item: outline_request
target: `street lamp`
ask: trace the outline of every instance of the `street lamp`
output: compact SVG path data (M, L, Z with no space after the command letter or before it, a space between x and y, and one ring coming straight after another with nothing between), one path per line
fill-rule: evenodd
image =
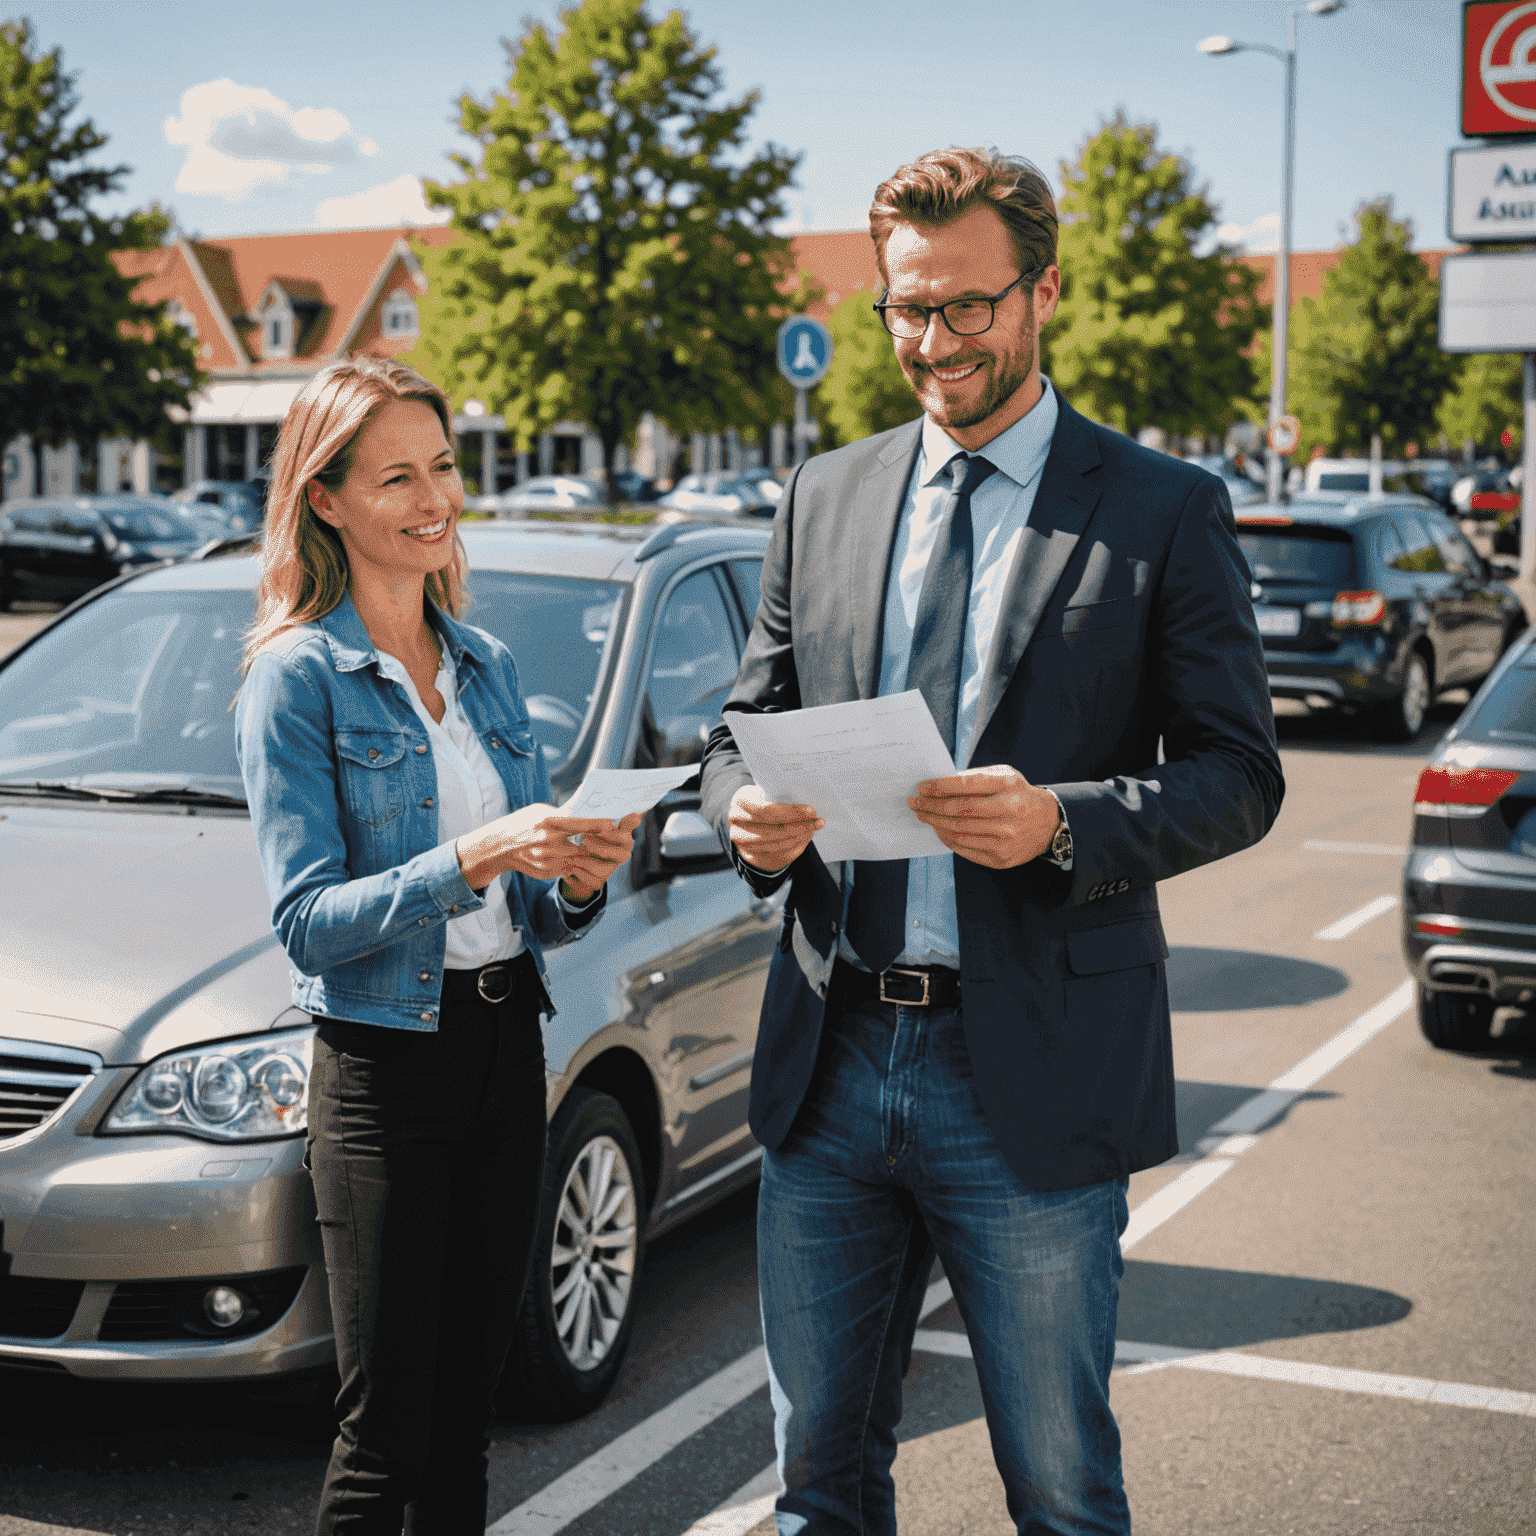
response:
M1276 265L1273 316L1272 381L1268 420L1271 427L1285 414L1292 216L1294 139L1296 24L1299 8L1291 8L1288 17L1287 47L1283 51L1267 44L1239 42L1225 35L1210 36L1196 45L1199 52L1215 57L1246 51L1263 52L1282 61L1285 67L1285 119L1280 243ZM1281 455L1270 449L1267 466L1268 495L1271 502L1279 501L1281 486ZM1343 9L1345 0L1309 0L1305 10L1320 17Z

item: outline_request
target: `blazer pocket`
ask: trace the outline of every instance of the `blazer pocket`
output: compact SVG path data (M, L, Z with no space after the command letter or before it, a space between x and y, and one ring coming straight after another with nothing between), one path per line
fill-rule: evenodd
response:
M1112 629L1130 622L1133 606L1133 598L1118 598L1065 608L1063 615L1062 634L1066 636L1092 631Z
M337 731L334 738L345 806L356 820L372 828L380 827L400 816L405 806L406 745L404 733L376 731Z
M1098 1038L1110 1038L1117 1029L1141 1021L1151 1021L1159 994L1158 970L1167 953L1159 919L1142 919L1066 934L1067 961L1071 974L1064 979L1064 1004L1068 1026Z
M1142 917L1126 921L1068 933L1066 939L1068 965L1073 975L1091 975L1160 962L1167 957L1168 951L1159 919L1155 917Z

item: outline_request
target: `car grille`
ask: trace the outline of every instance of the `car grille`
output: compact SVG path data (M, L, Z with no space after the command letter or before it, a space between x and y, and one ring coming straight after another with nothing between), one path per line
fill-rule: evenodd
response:
M0 1336L30 1339L54 1339L65 1333L72 1322L84 1288L82 1281L20 1277L0 1272ZM9 1260L0 1255L0 1262L8 1266Z
M34 1042L0 1039L0 1143L34 1130L52 1120L99 1069L101 1059L87 1052Z

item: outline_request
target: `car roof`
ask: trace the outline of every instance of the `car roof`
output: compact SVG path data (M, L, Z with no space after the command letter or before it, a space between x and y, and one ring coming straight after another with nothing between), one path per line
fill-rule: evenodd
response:
M1311 523L1345 526L1375 515L1392 511L1412 512L1439 511L1430 499L1399 493L1386 493L1373 496L1344 491L1314 491L1283 504L1255 503L1237 509L1234 514L1240 529L1245 524L1277 526L1289 523Z
M518 572L630 583L636 579L643 563L635 558L653 539L679 563L696 555L760 555L767 545L768 530L706 525L691 527L565 523L521 523L489 522L460 525L472 570ZM135 578L131 584L139 590L240 590L254 588L260 574L260 563L243 542L206 558L156 568Z

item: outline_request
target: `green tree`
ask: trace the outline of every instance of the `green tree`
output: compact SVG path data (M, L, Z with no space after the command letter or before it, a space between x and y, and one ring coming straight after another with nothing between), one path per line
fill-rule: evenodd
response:
M1326 451L1364 451L1378 432L1389 455L1433 432L1439 405L1460 372L1461 360L1438 347L1438 287L1422 259L1412 250L1412 220L1394 218L1390 197L1356 207L1357 236L1325 277L1321 297L1302 300L1291 317L1288 404L1302 425L1302 453L1320 444Z
M134 280L121 276L110 257L115 250L154 248L163 239L169 220L158 210L106 217L91 211L92 199L118 189L129 169L88 164L88 158L108 141L88 120L69 125L78 103L73 78L63 73L59 52L37 53L28 22L0 23L0 445L23 433L48 444L120 433L164 442L172 429L166 407L184 405L200 380L192 344L183 329L166 318L164 304L140 304L133 299Z
M1119 113L1085 142L1074 164L1063 163L1059 256L1064 291L1055 317L1042 332L1042 364L1067 398L1093 418L1131 433L1151 423L1175 432L1220 431L1239 414L1236 403L1254 395L1257 381L1245 351L1268 315L1256 300L1258 276L1219 245L1202 255L1196 251L1219 216L1205 189L1195 187L1189 162L1158 148L1156 125L1133 123Z
M1438 430L1445 435L1453 452L1458 452L1469 438L1478 447L1496 448L1503 430L1509 427L1518 443L1523 435L1523 401L1522 360L1518 354L1472 354L1465 358L1459 380L1443 397L1437 411Z
M460 127L479 144L479 155L453 157L464 179L448 185L427 182L428 199L451 210L455 240L423 258L430 284L416 356L456 399L474 395L502 413L522 448L560 419L586 420L602 442L605 470L648 408L678 432L754 425L768 419L775 327L787 311L780 291L790 278L790 242L772 233L798 158L772 147L745 154L746 128L758 94L717 105L722 81L714 49L700 44L679 11L653 21L642 0L585 0L561 13L558 35L530 20L517 44L506 43L511 72L507 87L482 103L466 95L460 102Z
M832 366L818 390L821 416L831 429L836 444L846 444L912 420L922 411L897 360L891 339L873 309L874 294L860 290L841 301L832 311L828 321L834 348Z

